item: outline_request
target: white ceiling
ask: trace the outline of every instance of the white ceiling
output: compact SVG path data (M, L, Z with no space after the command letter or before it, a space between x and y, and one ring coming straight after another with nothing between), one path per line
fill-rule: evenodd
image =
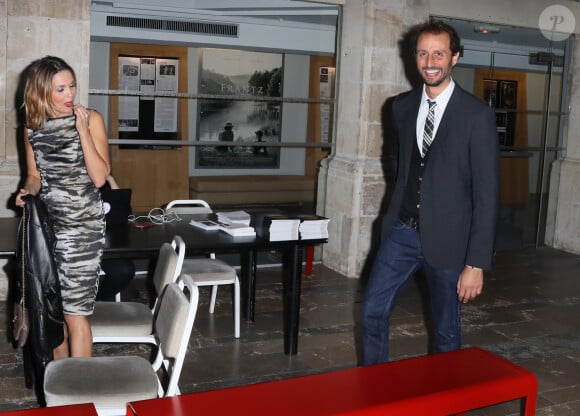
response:
M227 47L314 54L335 54L335 49L339 6L312 2L292 0L246 0L242 1L222 0L123 0L117 1L93 0L91 4L91 39L97 41L122 41L166 43L194 46ZM172 32L139 28L111 27L107 22L108 16L149 19L161 19L239 25L238 35L234 38L222 39L204 34Z
M336 34L339 11L339 6L329 4L295 0L123 0L117 1L92 0L91 31L92 40L103 41L125 41L179 44L191 46L226 47L294 53L319 54L335 54ZM531 52L551 50L561 54L565 49L565 42L550 42L538 29L534 29L455 19L441 18L451 24L459 32L465 50L515 52L525 55ZM221 38L205 34L185 33L138 28L112 27L106 22L107 16L117 16L219 23L238 25L237 37ZM498 32L485 35L474 30L477 26L493 26Z
M128 8L145 10L170 11L179 11L189 14L204 14L216 16L240 17L277 20L335 25L338 12L338 6L320 3L292 0L246 0L242 1L222 0L134 0L106 1L93 0L92 4L110 5L114 8Z
M553 42L542 34L539 29L534 29L502 25L492 23L437 17L441 20L445 21L455 28L461 39L463 54L458 64L462 66L491 67L536 72L546 72L548 66L544 63L532 62L530 55L535 55L539 52L549 52L555 55L553 70L560 73L568 44L567 40ZM492 33L484 34L475 30L482 27L492 29Z
M492 23L445 18L440 18L454 27L458 33L463 43L483 44L512 46L518 48L524 47L527 49L539 49L544 50L551 47L557 49L564 49L564 42L556 42L550 43L549 39L543 35L539 29L533 29L502 25ZM498 33L493 33L485 34L475 31L479 27L490 27L498 30Z

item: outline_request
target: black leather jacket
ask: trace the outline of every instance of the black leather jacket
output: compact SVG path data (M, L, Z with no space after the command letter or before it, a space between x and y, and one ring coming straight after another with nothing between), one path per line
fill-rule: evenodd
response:
M25 365L25 372L30 371L34 374L27 373L27 380L32 375L37 389L37 393L41 393L45 367L53 358L53 349L64 341L64 320L59 280L53 253L55 238L45 205L39 198L31 195L27 195L22 198L25 202L24 215L19 227L17 257L17 298L22 295L22 267L24 263L25 277L25 304L28 309L30 324L30 330L28 339L24 349L24 359L31 359L30 365Z

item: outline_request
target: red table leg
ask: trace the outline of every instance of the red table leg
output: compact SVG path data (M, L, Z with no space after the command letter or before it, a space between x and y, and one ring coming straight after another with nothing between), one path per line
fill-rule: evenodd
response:
M313 270L314 247L314 246L306 246L306 267L303 274L308 276L312 274Z

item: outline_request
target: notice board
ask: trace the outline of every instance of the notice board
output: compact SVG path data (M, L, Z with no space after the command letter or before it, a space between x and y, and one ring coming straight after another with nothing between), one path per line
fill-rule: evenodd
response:
M136 94L120 95L118 103L118 130L120 139L152 139L156 140L165 139L174 140L178 139L178 100L176 96L179 90L179 62L177 58L142 56L118 56L118 89ZM121 148L171 148L171 146L156 145L152 146L136 145L121 145ZM151 92L151 95L143 95Z

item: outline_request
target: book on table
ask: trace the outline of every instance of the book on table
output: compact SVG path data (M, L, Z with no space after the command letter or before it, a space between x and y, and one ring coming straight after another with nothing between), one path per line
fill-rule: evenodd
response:
M264 221L263 226L269 241L276 241L299 240L299 230L300 218L283 215L272 215L264 217Z
M207 219L205 220L192 220L190 221L190 225L208 231L219 230L220 228L220 224L214 221Z
M253 224L258 235L270 241L282 241L302 239L304 240L313 239L324 239L328 238L328 231L327 229L330 219L319 215L289 212L285 213L275 210L253 213Z
M299 227L300 238L304 240L311 239L315 239L328 238L328 226L330 219L328 218L317 215L305 215L300 217L301 221Z
M235 237L242 236L256 236L255 228L250 225L251 217L249 213L239 210L241 211L222 211L216 213L217 218L217 222L219 225L219 229Z
M246 226L250 226L251 215L245 211L222 211L216 213L218 222L224 224L241 224Z
M256 234L254 227L248 225L248 226L241 224L231 224L219 223L219 229L235 237L244 236L255 236Z

